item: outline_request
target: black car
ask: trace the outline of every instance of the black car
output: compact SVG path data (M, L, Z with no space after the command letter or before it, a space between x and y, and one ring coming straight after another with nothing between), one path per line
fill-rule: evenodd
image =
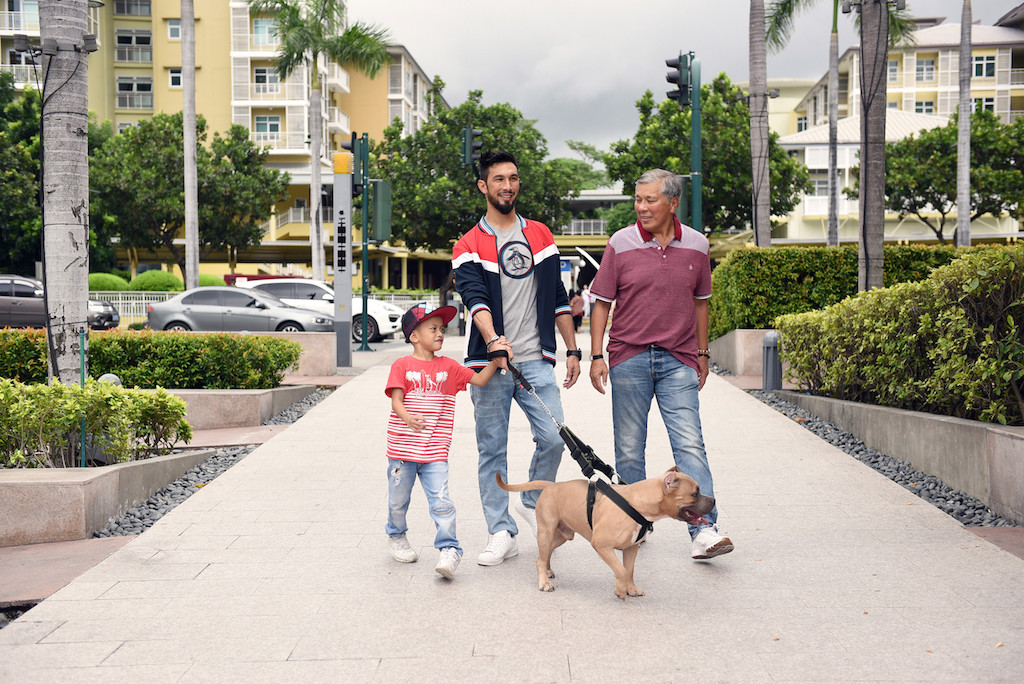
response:
M17 275L1 274L0 279L0 327L27 328L43 328L46 324L46 315L43 284L37 280ZM119 314L110 302L89 299L87 318L90 328L100 330L118 327L120 321Z

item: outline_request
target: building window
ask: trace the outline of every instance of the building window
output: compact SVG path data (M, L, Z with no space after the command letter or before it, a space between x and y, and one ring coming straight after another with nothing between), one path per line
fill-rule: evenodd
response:
M991 78L995 77L996 60L994 55L973 56L973 77L978 78Z
M813 187L811 195L821 197L827 197L829 193L829 183L827 178L822 179L812 179Z
M255 141L258 143L275 142L280 139L280 115L256 115L254 118L255 129L254 127Z
M915 101L915 113L922 114L934 114L934 101Z
M147 30L136 30L118 29L115 36L116 47L115 60L123 62L153 62L153 57L151 32Z
M117 122L117 132L122 133L127 129L135 127L137 124L137 122Z
M256 67L254 70L254 91L258 94L263 94L276 93L280 92L280 86L278 74L276 68L266 67Z
M897 82L898 76L898 60L888 60L887 65L887 81L891 83Z
M797 132L805 131L808 127L808 119L806 115L802 116L798 116L796 122Z
M916 66L916 82L931 82L935 80L935 59L922 59L917 61Z
M888 101L887 104L887 109L896 110L898 109L898 102L894 101Z
M117 107L127 109L153 109L152 77L128 77L122 76L117 78Z
M181 24L180 19L167 19L168 35L168 40L181 40Z
M392 64L389 67L389 95L402 95L402 63Z
M151 0L115 0L114 7L115 14L122 15L147 16L151 15Z
M182 87L182 69L178 67L169 69L169 87L173 89Z
M994 97L986 97L982 98L973 98L974 111L985 111L994 112L995 108Z
M268 18L257 18L253 20L253 42L255 46L272 46L278 44L277 27L277 23L276 19Z

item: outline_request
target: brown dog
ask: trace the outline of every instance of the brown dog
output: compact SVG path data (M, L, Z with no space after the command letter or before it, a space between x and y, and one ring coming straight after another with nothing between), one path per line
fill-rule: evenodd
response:
M589 541L599 555L615 572L615 595L624 600L626 596L641 596L644 592L633 583L633 571L639 544L637 537L640 526L609 498L598 493L593 509L593 530L588 523L586 507L588 480L575 480L563 482L532 481L521 484L507 484L496 474L497 484L506 491L543 490L536 505L538 554L537 565L540 591L553 591L551 579L555 576L550 566L550 558L555 549L578 533ZM673 467L661 477L648 479L629 485L614 485L615 489L642 515L651 521L667 517L697 525L715 507L714 499L700 493L696 482ZM616 549L622 550L622 562L615 553Z

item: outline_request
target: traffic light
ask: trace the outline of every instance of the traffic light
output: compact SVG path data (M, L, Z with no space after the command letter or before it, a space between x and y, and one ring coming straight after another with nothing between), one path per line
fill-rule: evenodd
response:
M690 63L691 55L680 53L679 57L666 60L665 64L673 69L667 73L666 79L669 83L676 84L678 89L666 93L668 97L677 101L680 108L690 106L691 86Z
M354 199L362 193L363 186L361 141L357 138L356 133L352 132L350 141L342 142L340 147L351 152L353 157L352 178L352 198Z
M468 166L472 165L474 161L479 160L481 150L483 143L480 137L484 131L467 126L463 128L462 155L462 161L464 166Z

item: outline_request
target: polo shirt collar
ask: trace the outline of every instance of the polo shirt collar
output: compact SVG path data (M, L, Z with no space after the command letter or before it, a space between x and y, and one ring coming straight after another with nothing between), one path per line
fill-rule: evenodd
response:
M644 242L648 242L654 239L653 234L648 231L643 227L639 217L635 223ZM681 222L677 216L673 215L675 240L679 241L682 237L682 226Z

